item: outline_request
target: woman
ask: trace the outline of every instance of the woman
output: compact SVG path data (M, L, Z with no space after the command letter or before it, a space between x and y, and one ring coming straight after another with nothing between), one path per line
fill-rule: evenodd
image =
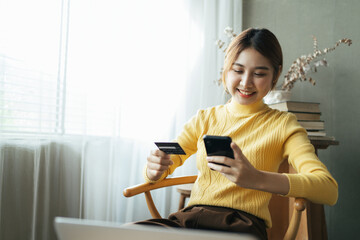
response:
M221 230L236 232L244 232L252 234L262 239L266 239L266 227L271 227L271 219L268 206L272 194L277 194L293 197L304 197L315 203L327 204L332 205L336 203L338 194L337 183L325 167L316 156L314 149L307 136L305 129L300 126L293 114L271 109L263 103L263 99L275 86L280 75L283 63L281 46L273 33L266 29L247 29L235 38L228 47L226 54L222 79L225 90L231 94L231 100L226 104L199 111L185 126L177 141L188 155L168 155L159 150L153 150L147 160L147 165L144 171L144 176L147 182L155 182L164 179L183 163L191 155L197 152L197 167L199 172L198 177L194 185L188 207L176 213L170 215L168 219L144 221L140 223L182 227ZM203 140L204 135L230 136L232 140L231 147L234 153L234 159L220 156L207 157ZM285 158L299 174L286 174L277 172L280 164Z

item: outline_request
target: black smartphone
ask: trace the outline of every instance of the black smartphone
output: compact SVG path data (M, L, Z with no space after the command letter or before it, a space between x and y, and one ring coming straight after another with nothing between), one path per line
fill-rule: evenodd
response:
M231 137L225 136L203 135L205 136L203 138L206 150L208 156L225 156L234 159L234 154L232 149L230 145L232 141Z

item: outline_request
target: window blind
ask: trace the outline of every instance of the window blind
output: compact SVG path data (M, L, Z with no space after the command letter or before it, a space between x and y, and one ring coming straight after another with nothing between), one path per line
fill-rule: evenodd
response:
M65 68L68 20L68 0L49 1L45 0L12 0L3 5L0 10L0 65L0 133L59 134L63 133L65 93Z
M59 81L57 75L50 73L43 72L43 71L18 60L2 55L0 58L0 130L4 133L13 133L17 132L28 133L61 133L62 121L61 123L63 98L63 86Z

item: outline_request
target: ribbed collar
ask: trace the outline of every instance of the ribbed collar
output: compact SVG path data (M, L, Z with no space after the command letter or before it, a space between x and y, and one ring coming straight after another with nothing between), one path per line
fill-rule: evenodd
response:
M244 116L254 114L267 109L269 107L261 100L259 101L249 105L244 105L240 104L234 100L232 98L231 100L227 105L227 109L228 109L230 113L234 114L236 116Z

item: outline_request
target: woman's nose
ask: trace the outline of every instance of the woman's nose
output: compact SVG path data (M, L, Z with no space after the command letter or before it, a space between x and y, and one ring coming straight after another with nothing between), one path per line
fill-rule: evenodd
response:
M244 73L242 77L240 82L240 86L246 89L246 88L250 88L252 85L252 75L248 73Z

